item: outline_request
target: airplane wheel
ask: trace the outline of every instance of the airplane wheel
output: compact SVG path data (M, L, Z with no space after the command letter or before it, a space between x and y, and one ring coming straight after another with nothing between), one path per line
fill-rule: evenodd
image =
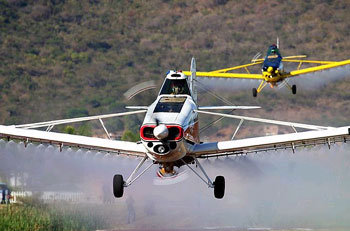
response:
M122 175L116 174L118 175L114 175L113 182L113 192L115 197L118 198L122 197L123 196L124 188L124 183Z
M257 90L258 89L254 88L252 89L253 95L253 97L257 97Z
M292 88L292 93L295 94L296 94L297 90L296 85L293 85Z
M214 184L214 194L215 198L220 199L222 199L224 197L225 189L225 178L222 176L217 176L213 184Z

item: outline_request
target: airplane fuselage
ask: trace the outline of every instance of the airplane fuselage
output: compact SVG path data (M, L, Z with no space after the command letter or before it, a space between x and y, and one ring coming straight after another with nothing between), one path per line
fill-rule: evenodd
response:
M265 79L265 81L271 84L275 84L283 80L283 76L284 70L283 66L282 57L276 45L273 45L269 47L268 51L263 63L262 68L262 72L263 76Z
M196 111L197 106L191 95L187 84L187 78L184 74L176 72L170 72L167 76L161 89L160 93L155 101L148 107L147 112L140 130L141 141L148 151L147 154L149 158L159 163L171 163L181 159L187 154L192 145L199 142L199 134L198 115ZM180 84L182 89L177 89L176 87L170 85Z

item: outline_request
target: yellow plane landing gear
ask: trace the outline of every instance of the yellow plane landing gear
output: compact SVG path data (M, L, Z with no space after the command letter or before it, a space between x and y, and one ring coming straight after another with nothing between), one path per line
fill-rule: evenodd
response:
M258 89L254 88L252 89L253 97L257 97L257 94L261 92L264 87L266 86L267 82L265 81L261 81L260 85L259 85Z
M257 97L257 89L255 88L252 89L253 97Z
M297 89L296 85L294 85L290 86L287 82L286 85L286 86L293 92L291 93L295 95L297 91Z

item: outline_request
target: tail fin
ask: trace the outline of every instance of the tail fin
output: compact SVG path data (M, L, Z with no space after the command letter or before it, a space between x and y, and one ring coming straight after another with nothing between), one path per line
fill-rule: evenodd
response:
M191 74L190 81L190 85L192 96L193 99L196 104L197 104L197 96L196 79L196 64L195 59L196 58L192 57L190 70Z

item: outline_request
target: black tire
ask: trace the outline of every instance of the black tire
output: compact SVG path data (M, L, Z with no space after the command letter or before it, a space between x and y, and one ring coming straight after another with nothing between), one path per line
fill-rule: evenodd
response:
M215 198L220 199L222 199L224 197L225 191L225 178L222 176L217 176L213 184L214 184L214 194Z
M116 174L118 175L114 175L113 182L113 193L116 198L119 198L123 196L124 188L124 183L122 175Z
M292 93L295 94L296 94L297 90L296 85L293 85L292 88Z
M257 89L255 88L252 89L253 97L257 97Z

